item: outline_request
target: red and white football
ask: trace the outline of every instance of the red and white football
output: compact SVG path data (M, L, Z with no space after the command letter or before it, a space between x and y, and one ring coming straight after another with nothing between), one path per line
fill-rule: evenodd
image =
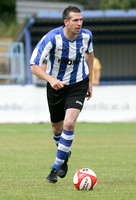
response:
M93 190L97 183L97 177L94 171L88 168L84 168L79 170L75 173L75 174L73 178L73 182L75 187L76 187L77 190Z

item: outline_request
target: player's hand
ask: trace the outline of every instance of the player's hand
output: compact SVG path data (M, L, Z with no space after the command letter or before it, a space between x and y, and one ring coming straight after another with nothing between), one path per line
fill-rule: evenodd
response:
M89 88L86 95L87 100L89 100L92 96L92 83L89 83Z
M50 82L51 87L56 90L58 90L62 88L67 84L57 79L53 78Z
M92 96L92 92L91 94L89 90L88 89L86 96L87 100L89 100Z

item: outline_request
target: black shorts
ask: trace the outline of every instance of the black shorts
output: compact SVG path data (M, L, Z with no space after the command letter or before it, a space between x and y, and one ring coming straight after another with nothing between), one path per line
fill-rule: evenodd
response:
M77 83L69 85L65 85L64 88L57 90L53 89L50 85L51 84L47 83L47 98L49 107L51 122L55 123L60 121L64 120L65 114L66 109L71 108L75 108L80 110L80 111L82 110L85 98L88 88L89 81L88 77L85 79Z

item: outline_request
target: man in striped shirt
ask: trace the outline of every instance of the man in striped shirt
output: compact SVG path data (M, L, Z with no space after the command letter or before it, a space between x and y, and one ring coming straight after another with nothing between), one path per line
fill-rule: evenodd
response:
M58 182L58 177L63 178L65 177L68 170L68 160L71 154L70 148L72 144L74 137L74 131L75 123L79 114L83 107L85 96L89 100L92 95L92 72L94 55L93 50L92 35L91 31L86 29L82 29L82 24L83 20L81 12L79 8L75 6L68 6L63 12L63 16L64 26L59 27L48 32L39 42L35 48L32 54L30 62L31 68L32 73L36 75L46 81L47 81L47 96L50 114L52 128L53 138L57 146L57 153L55 162L52 167L51 171L46 178L47 181L54 183ZM45 58L47 61L47 66L45 71L42 67L43 61Z

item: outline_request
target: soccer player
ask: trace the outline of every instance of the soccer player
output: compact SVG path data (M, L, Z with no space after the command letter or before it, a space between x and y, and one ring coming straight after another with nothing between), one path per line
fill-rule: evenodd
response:
M39 42L35 48L32 54L30 62L31 68L32 73L43 79L47 82L47 95L48 103L50 114L52 129L53 138L57 146L57 150L56 159L49 174L46 178L46 180L52 183L56 183L58 181L58 177L63 178L66 176L68 169L68 160L71 154L70 148L72 144L74 137L74 129L77 118L79 114L83 107L85 96L89 100L92 95L92 72L94 55L93 50L92 35L91 31L82 28L83 17L79 8L75 6L68 6L63 12L63 17L64 25L48 32ZM43 61L46 57L47 63L46 72L42 67Z

